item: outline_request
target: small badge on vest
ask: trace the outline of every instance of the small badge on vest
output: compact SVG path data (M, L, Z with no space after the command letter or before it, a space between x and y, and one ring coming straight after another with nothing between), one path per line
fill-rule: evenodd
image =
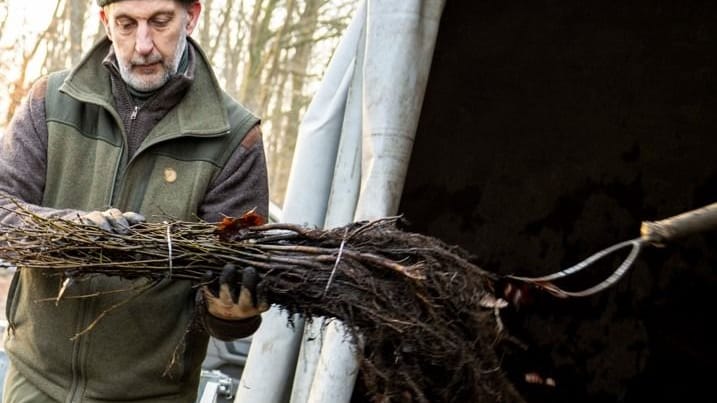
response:
M176 181L177 177L177 172L173 168L167 167L164 171L164 178L167 183L173 183Z

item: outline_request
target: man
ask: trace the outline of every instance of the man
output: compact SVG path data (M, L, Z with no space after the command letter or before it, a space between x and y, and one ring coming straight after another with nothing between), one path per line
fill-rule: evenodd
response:
M258 119L221 91L206 58L191 37L202 9L199 0L97 0L107 37L95 46L72 71L55 73L38 81L15 116L0 146L0 205L0 221L21 225L14 202L43 216L77 220L119 232L145 219L160 221L168 216L180 219L217 221L224 215L239 215L252 208L266 217L268 206L266 168ZM200 289L187 281L167 279L147 290L148 280L99 275L78 280L65 291L60 303L42 302L59 294L59 279L20 268L13 281L7 302L8 332L5 345L11 364L4 389L4 402L193 402L196 397L200 371L209 335L228 340L253 334L267 305L254 303L257 275L250 268L239 274L230 265L223 273L220 290ZM237 274L242 276L241 298L233 288Z

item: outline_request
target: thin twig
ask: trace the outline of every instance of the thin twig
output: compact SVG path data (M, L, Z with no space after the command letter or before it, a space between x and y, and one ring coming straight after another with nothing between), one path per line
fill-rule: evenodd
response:
M158 282L154 281L146 284L145 286L138 289L136 293L126 299L114 304L105 310L100 313L86 328L73 336L70 340L74 341L83 335L90 331L108 314L114 310L123 306L130 302L145 292L153 287Z
M173 262L172 255L172 250L171 229L171 224L166 221L163 222L167 225L166 235L167 243L168 257L167 257L169 269L169 277L171 280L172 276L172 271L173 265L172 267Z

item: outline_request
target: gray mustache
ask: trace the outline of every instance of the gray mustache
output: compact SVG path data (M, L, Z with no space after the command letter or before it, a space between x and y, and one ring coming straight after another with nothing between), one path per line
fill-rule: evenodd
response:
M162 61L162 57L159 55L150 55L146 57L136 57L132 58L130 62L133 66L140 65L145 65L157 63Z

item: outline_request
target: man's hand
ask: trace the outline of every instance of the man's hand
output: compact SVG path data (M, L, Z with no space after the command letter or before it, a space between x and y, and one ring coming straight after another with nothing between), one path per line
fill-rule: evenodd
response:
M140 214L133 212L122 212L118 209L113 208L103 211L93 211L80 217L80 222L84 224L94 225L106 231L121 234L127 234L130 226L131 226L145 221L145 217Z
M237 290L237 280L239 276L239 272L233 264L229 263L225 265L218 281L216 280L208 286L202 286L202 292L205 299L208 312L215 317L226 320L238 320L247 319L259 315L270 307L265 300L262 292L256 292L261 289L259 275L253 267L245 267L241 272L242 279L240 290Z

